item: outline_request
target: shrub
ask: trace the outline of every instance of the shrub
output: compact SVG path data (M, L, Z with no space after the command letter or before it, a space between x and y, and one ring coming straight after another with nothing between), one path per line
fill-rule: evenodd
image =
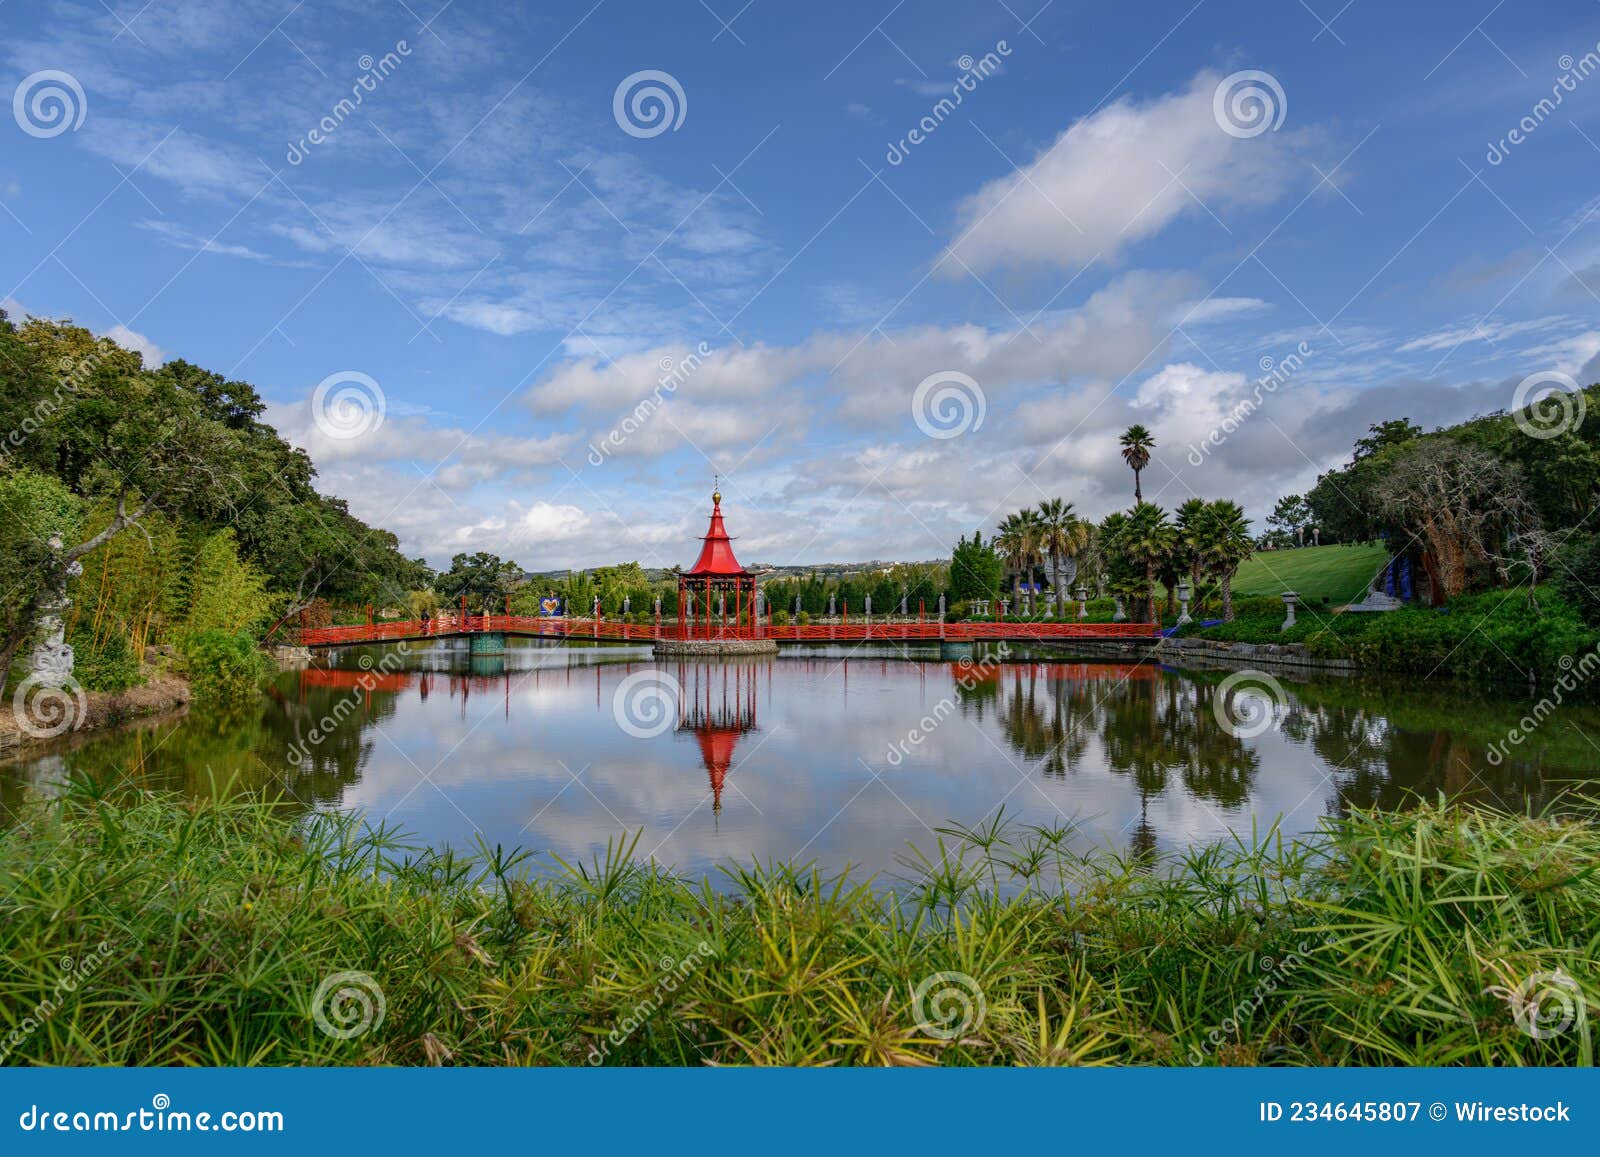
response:
M790 625L790 613L786 610L775 610L772 615L772 625L781 627Z
M1590 626L1600 627L1600 585L1600 533L1594 533L1578 539L1568 545L1560 556L1555 585L1563 600L1572 606L1582 621Z
M1600 830L1583 815L1527 817L1424 804L1405 814L1355 811L1304 840L1227 841L1180 856L1136 858L1066 851L1046 829L949 830L937 852L908 853L903 886L885 895L857 876L780 863L732 863L727 895L635 858L630 841L543 876L513 851L467 856L417 846L355 815L306 815L268 801L189 799L138 791L118 801L83 783L0 831L0 894L13 897L0 924L0 1006L18 1016L59 994L59 960L95 961L90 987L20 1039L9 1063L39 1065L552 1065L1003 1064L1556 1066L1593 1064L1591 1029L1582 1012L1600 984L1592 947L1600 938ZM387 1015L348 1039L312 1029L307 1007L321 981L363 971L383 993ZM948 1012L913 995L914 979L959 973L983 996L987 1013L949 1041L928 1036L926 1015ZM1523 977L1559 972L1570 978L1571 1031L1530 1035L1517 989Z
M74 637L74 675L85 689L92 691L113 692L124 690L141 682L139 658L134 653L126 637L119 631L111 631L96 651L85 638Z
M186 667L197 704L225 708L245 706L253 701L268 670L266 659L257 649L254 640L247 634L214 629L194 633L187 638L185 646Z
M798 625L805 626L811 624L811 616L808 612L802 611L798 615L795 620Z

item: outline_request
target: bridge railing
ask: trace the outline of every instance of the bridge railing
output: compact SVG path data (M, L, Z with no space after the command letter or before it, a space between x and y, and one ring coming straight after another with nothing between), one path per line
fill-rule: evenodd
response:
M957 623L860 621L784 626L712 626L708 632L703 621L683 631L675 621L641 624L601 619L503 615L450 615L428 619L306 629L301 633L304 646L326 646L451 637L481 633L508 633L526 637L641 642L675 638L726 640L769 638L779 641L821 642L904 641L1050 640L1107 638L1150 639L1160 632L1152 623L1008 622L974 621Z

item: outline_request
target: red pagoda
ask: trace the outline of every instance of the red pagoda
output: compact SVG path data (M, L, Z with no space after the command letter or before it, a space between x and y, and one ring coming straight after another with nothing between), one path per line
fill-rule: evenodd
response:
M757 626L756 601L757 575L740 565L734 554L720 508L721 492L715 491L708 530L699 557L691 568L680 573L678 588L679 637L702 636L707 639L741 633L747 628L752 634ZM692 631L697 619L702 631Z

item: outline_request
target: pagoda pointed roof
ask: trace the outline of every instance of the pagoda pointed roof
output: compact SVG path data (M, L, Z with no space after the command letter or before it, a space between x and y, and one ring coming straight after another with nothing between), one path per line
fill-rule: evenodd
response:
M683 573L687 575L722 576L741 576L747 573L734 555L730 537L726 532L720 507L720 492L713 492L713 505L707 534L703 537L703 547L694 565Z

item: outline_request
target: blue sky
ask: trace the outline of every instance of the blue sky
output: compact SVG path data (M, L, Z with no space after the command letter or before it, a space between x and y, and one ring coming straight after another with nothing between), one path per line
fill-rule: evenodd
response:
M71 318L157 358L180 356L257 385L278 427L315 457L323 486L437 564L459 550L489 549L536 568L618 561L690 562L715 469L745 562L941 557L956 536L1054 494L1097 517L1130 501L1114 435L1139 420L1159 438L1145 494L1170 507L1193 494L1239 498L1255 517L1341 459L1370 422L1403 415L1429 426L1506 406L1531 374L1594 380L1600 347L1600 6L1590 0L1379 4L1376 0L1108 5L1052 0L779 4L772 0L517 5L484 0L8 3L0 4L0 60L14 115L0 130L0 291L10 312Z

